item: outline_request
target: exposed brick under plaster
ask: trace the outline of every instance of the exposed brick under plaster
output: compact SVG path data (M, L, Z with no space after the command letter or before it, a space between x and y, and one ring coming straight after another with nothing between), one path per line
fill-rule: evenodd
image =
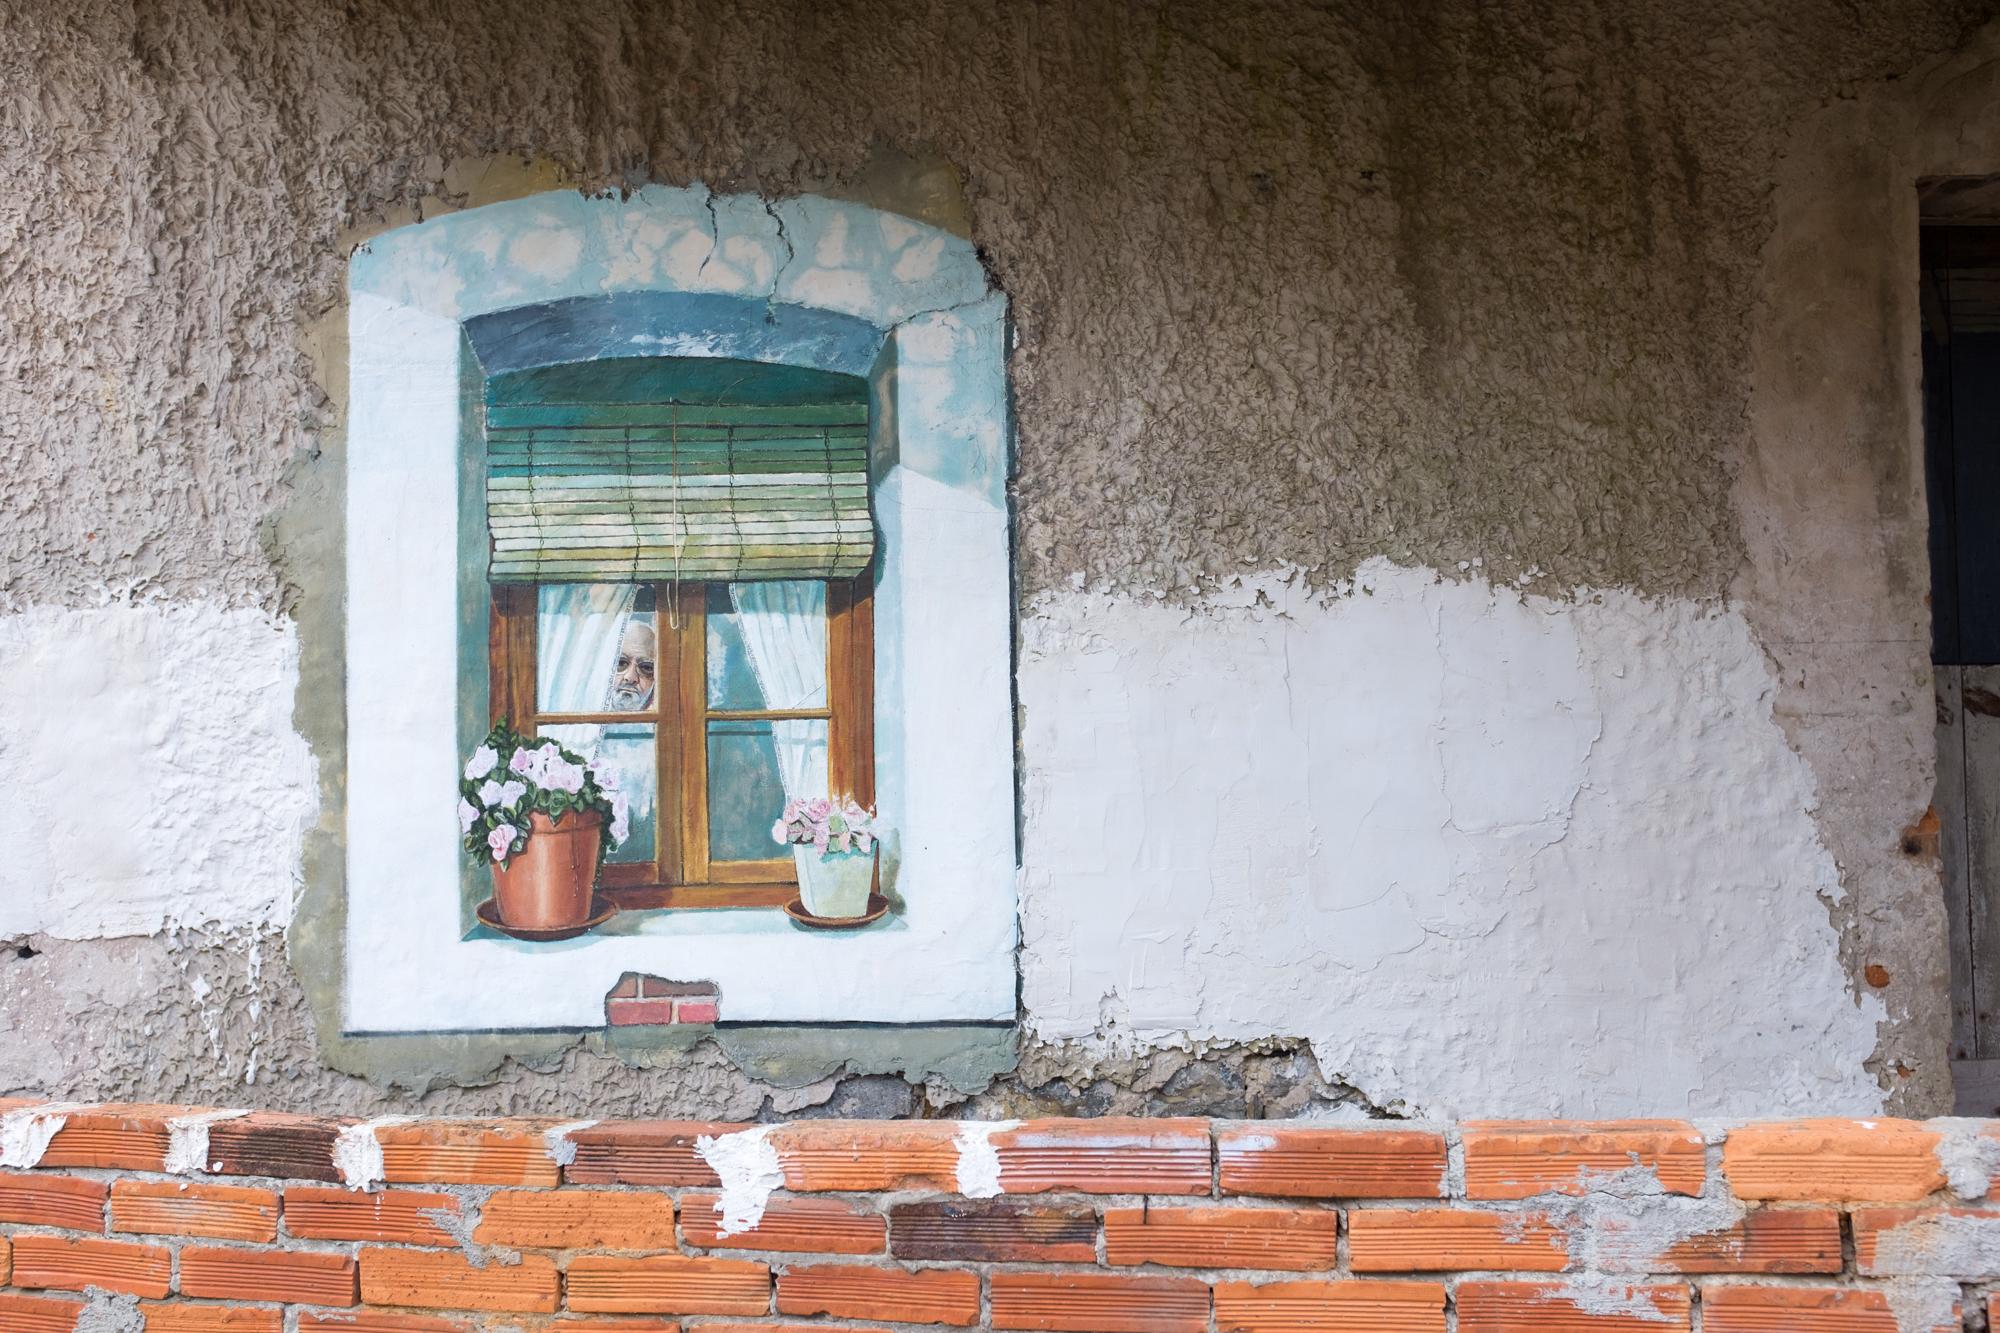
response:
M2000 1309L2000 1189L2000 1121L1797 1121L1700 1128L1678 1121L1371 1126L1198 1120L806 1121L756 1127L686 1122L364 1121L156 1106L0 1104L0 1333L104 1327L199 1330L445 1333L511 1329L853 1330L861 1320L955 1328L1171 1333L1683 1329L1860 1333L1987 1329Z

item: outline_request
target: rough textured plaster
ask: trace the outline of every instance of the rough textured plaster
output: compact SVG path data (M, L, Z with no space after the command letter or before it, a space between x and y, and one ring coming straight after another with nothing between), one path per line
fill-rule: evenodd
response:
M1850 995L1825 907L1842 889L1813 823L1814 780L1771 719L1772 673L1739 614L1711 605L1609 592L1560 601L1371 561L1345 597L1328 599L1264 578L1187 609L1088 591L1039 598L1025 624L1020 676L1025 748L1023 1009L1037 1037L1113 1047L1296 1034L1309 1038L1324 1069L1381 1105L1437 1116L1880 1110L1883 1093L1864 1069L1882 1006Z
M1920 839L1905 850L1905 833L1931 804L1935 771L1934 696L1930 664L1918 300L1916 180L1926 176L2000 174L2000 33L1990 28L1957 55L1870 96L1842 101L1798 122L1774 177L1749 347L1749 432L1734 497L1749 557L1732 590L1779 677L1775 716L1819 781L1821 831L1851 894L1835 915L1850 976L1876 963L1887 970L1886 1019L1873 1065L1899 1111L1949 1110L1949 978L1937 860Z
M68 609L46 606L0 618L0 757L8 798L0 804L0 937L36 932L71 938L150 933L165 928L214 922L283 926L291 917L304 830L316 802L312 761L291 720L291 699L298 682L296 630L290 619L206 602Z
M1821 784L1822 830L1857 903L1845 957L1893 976L1882 1072L1942 1107L1934 872L1889 850L1928 797L1927 744L1911 742L1894 700L1927 690L1906 623L1885 652L1871 615L1907 603L1922 536L1899 527L1889 550L1856 538L1873 530L1866 486L1841 491L1853 504L1832 515L1814 492L1729 509L1733 468L1753 470L1778 437L1746 420L1752 301L1764 301L1758 339L1768 362L1788 335L1809 343L1858 308L1781 281L1810 271L1761 249L1784 208L1773 205L1774 159L1793 151L1778 198L1796 224L1847 218L1858 193L1905 191L1914 160L1859 181L1827 171L1847 142L1904 137L1921 118L1970 170L1992 170L1987 121L1929 117L1929 103L1979 104L1980 83L1962 65L1912 91L1883 81L1961 43L1989 0L1502 8L1440 3L1260 8L971 4L916 20L891 4L614 6L584 12L499 0L412 12L405 5L311 6L221 16L180 2L27 8L0 25L0 595L54 605L156 592L272 611L295 607L268 526L289 461L336 439L303 322L335 308L348 239L438 206L510 197L568 182L687 180L882 201L974 237L1013 299L1025 594L1058 588L1071 573L1184 602L1193 584L1279 562L1338 578L1364 556L1534 567L1553 585L1717 592L1737 572L1740 521L1760 578L1795 571L1748 599L1781 678L1778 713ZM353 1109L404 1099L329 1073L276 939L267 933L196 932L44 949L4 970L31 993L0 1011L0 1066L13 1085L161 1095L238 1084L252 1066L275 1101ZM1355 1103L1292 1040L1110 1055L1031 1041L991 1107L1158 1109L1212 1104L1279 1113ZM434 1094L441 1107L767 1106L767 1093L700 1045L680 1069L626 1071L568 1040L522 1056L559 1071L546 1080L473 1043L381 1055L384 1079L498 1081ZM1853 635L1830 629L1788 656L1783 608L1810 616L1848 565L1894 565L1897 600L1860 590ZM1771 472L1815 483L1830 472L1810 435ZM1876 241L1836 231L1813 260L1845 271ZM1902 120L1856 124L1856 106L1899 101ZM1802 557L1785 526L1803 516L1823 534ZM841 1066L838 1050L812 1055L815 1070Z

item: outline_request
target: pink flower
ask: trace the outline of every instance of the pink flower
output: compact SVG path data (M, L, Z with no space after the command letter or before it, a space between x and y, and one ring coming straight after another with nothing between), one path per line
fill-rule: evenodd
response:
M544 762L539 781L543 788L571 793L579 792L584 784L586 770L582 765L567 762L558 757Z
M629 800L624 793L615 791L610 794L613 816L609 831L614 845L622 845L630 834L630 807Z
M476 781L486 776L498 763L498 754L491 746L481 745L473 753L464 771L464 777L469 781Z
M462 834L468 833L479 817L480 810L461 797L459 801L457 810Z
M502 822L489 832L487 842L494 860L504 865L517 831L510 825Z
M787 821L783 818L779 818L772 827L772 836L774 841L780 844L788 843Z
M538 781L541 765L537 754L524 748L516 750L510 759L508 767L510 771L534 781Z

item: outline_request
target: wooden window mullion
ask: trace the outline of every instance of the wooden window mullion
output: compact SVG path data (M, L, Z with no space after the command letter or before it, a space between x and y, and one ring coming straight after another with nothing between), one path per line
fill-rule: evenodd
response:
M705 884L710 878L707 803L707 681L705 654L706 584L676 585L679 611L675 658L678 670L674 712L675 744L661 748L675 750L678 787L676 799L679 874L671 881L678 884Z

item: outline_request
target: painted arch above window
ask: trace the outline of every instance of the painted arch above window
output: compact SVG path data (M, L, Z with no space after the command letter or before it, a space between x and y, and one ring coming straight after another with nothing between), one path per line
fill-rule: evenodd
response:
M352 260L348 464L348 781L344 1027L349 1033L574 1028L603 1024L607 993L631 972L718 994L722 1021L993 1022L1014 1016L1014 809L1003 306L966 241L890 214L812 198L776 202L652 188L623 199L554 194L449 215L376 238ZM461 759L501 717L615 773L630 810L629 835L607 856L600 887L615 911L587 934L550 943L508 937L475 913L492 881L460 851L454 810ZM886 830L879 883L893 910L865 931L803 931L779 909L798 889L770 825L787 798L824 793L876 806Z

